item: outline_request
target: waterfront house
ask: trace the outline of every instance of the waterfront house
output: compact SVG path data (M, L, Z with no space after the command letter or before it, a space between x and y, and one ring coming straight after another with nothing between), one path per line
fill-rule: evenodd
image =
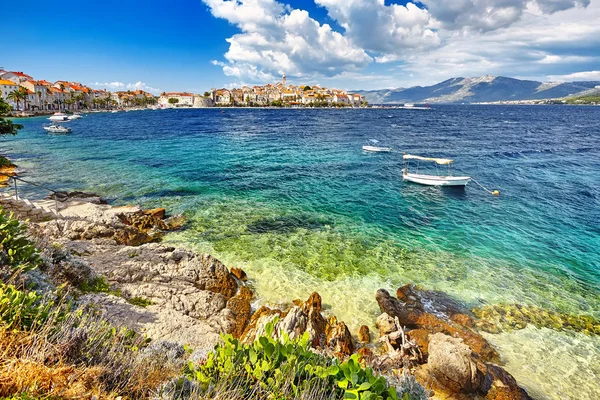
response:
M14 81L5 79L0 79L0 96L14 109L16 108L16 104L13 99L9 95L12 91L18 90L19 86Z
M14 83L19 84L28 80L34 79L30 76L22 72L18 71L3 71L0 75L0 79L13 81Z

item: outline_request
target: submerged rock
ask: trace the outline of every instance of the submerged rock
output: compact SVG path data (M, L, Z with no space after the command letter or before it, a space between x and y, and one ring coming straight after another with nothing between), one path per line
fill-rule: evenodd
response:
M480 329L492 333L498 333L502 331L511 331L525 328L529 323L538 328L548 328L556 330L569 330L589 334L600 335L600 321L588 315L580 315L576 316L552 311L533 306L514 304L503 304L501 305L490 305L473 309L473 313L478 319L474 324Z

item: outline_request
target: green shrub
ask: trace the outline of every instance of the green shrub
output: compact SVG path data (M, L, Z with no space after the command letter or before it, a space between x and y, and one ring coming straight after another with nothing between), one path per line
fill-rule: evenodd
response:
M112 294L117 296L121 295L120 291L112 289L105 277L101 276L97 276L89 280L84 281L78 286L81 291L85 293L105 293Z
M148 299L141 297L135 296L137 297L128 298L127 300L130 304L143 307L147 307L147 306L155 304L155 303Z
M7 158L3 156L0 156L0 168L7 167L11 167L15 165Z
M42 262L38 251L32 242L26 236L27 229L25 225L21 223L11 215L7 216L4 211L0 208L0 264L9 265L13 271L25 271L37 268Z
M281 341L272 338L273 322L266 329L267 335L259 338L251 345L244 344L235 339L231 335L223 336L223 343L216 346L214 351L209 353L206 360L197 365L190 362L183 373L198 384L200 392L207 398L223 396L225 393L232 398L250 398L271 399L294 398L332 398L382 400L398 400L396 388L388 385L384 377L374 375L372 368L364 368L360 365L358 355L353 355L346 361L341 363L336 359L323 356L312 351L307 332L297 340L290 340L285 334ZM408 400L412 397L406 392L400 399Z
M0 323L9 329L31 329L43 325L52 315L55 320L61 320L60 316L63 311L56 305L54 301L36 293L35 291L23 291L18 289L14 286L0 283Z

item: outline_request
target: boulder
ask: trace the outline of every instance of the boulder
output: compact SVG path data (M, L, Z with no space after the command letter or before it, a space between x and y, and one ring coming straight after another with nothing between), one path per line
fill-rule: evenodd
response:
M362 343L370 343L370 332L368 326L364 325L362 325L359 330L358 335L358 340Z
M334 352L338 357L342 357L350 355L354 352L354 346L350 332L344 322L337 322L339 323L330 326L327 337L327 346L334 351Z
M429 332L424 329L414 329L407 332L407 336L410 340L415 342L418 346L425 360L428 356L429 338Z
M227 306L233 313L235 317L235 329L231 332L234 337L239 338L243 333L250 320L251 314L252 314L250 301L253 297L253 293L249 289L244 286L242 286L236 295L231 298L227 301Z
M437 333L431 336L429 343L429 352L428 365L430 373L447 388L456 393L471 393L480 392L487 393L491 385L493 379L486 366L471 350L468 346L463 343L462 339L456 338L440 333Z
M376 321L376 326L379 331L379 337L387 335L397 330L394 320L390 315L385 312L379 316Z
M322 347L326 346L327 338L327 322L321 313L322 305L321 296L317 293L315 291L303 305L302 308L307 316L307 323L306 330L309 334L310 339L313 347Z
M243 282L244 282L248 279L247 278L246 272L239 268L233 267L230 270L233 275L238 279Z
M498 354L487 341L486 339L466 326L462 326L457 324L453 325L450 321L446 321L431 313L424 311L424 307L415 295L409 293L405 290L401 291L401 297L407 301L405 302L393 297L384 288L377 291L376 298L382 312L386 313L391 317L398 317L399 321L401 325L412 329L424 329L431 333L443 333L455 337L461 337L470 348L486 361L498 360Z

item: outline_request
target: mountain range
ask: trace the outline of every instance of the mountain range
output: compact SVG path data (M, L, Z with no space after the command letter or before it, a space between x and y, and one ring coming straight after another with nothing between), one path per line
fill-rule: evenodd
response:
M405 103L463 103L530 100L551 99L588 94L596 91L600 92L600 81L554 82L542 82L518 79L500 76L487 76L465 78L461 77L449 79L431 86L418 86L407 88L372 90L365 90L353 91L364 96L369 103L374 104Z

